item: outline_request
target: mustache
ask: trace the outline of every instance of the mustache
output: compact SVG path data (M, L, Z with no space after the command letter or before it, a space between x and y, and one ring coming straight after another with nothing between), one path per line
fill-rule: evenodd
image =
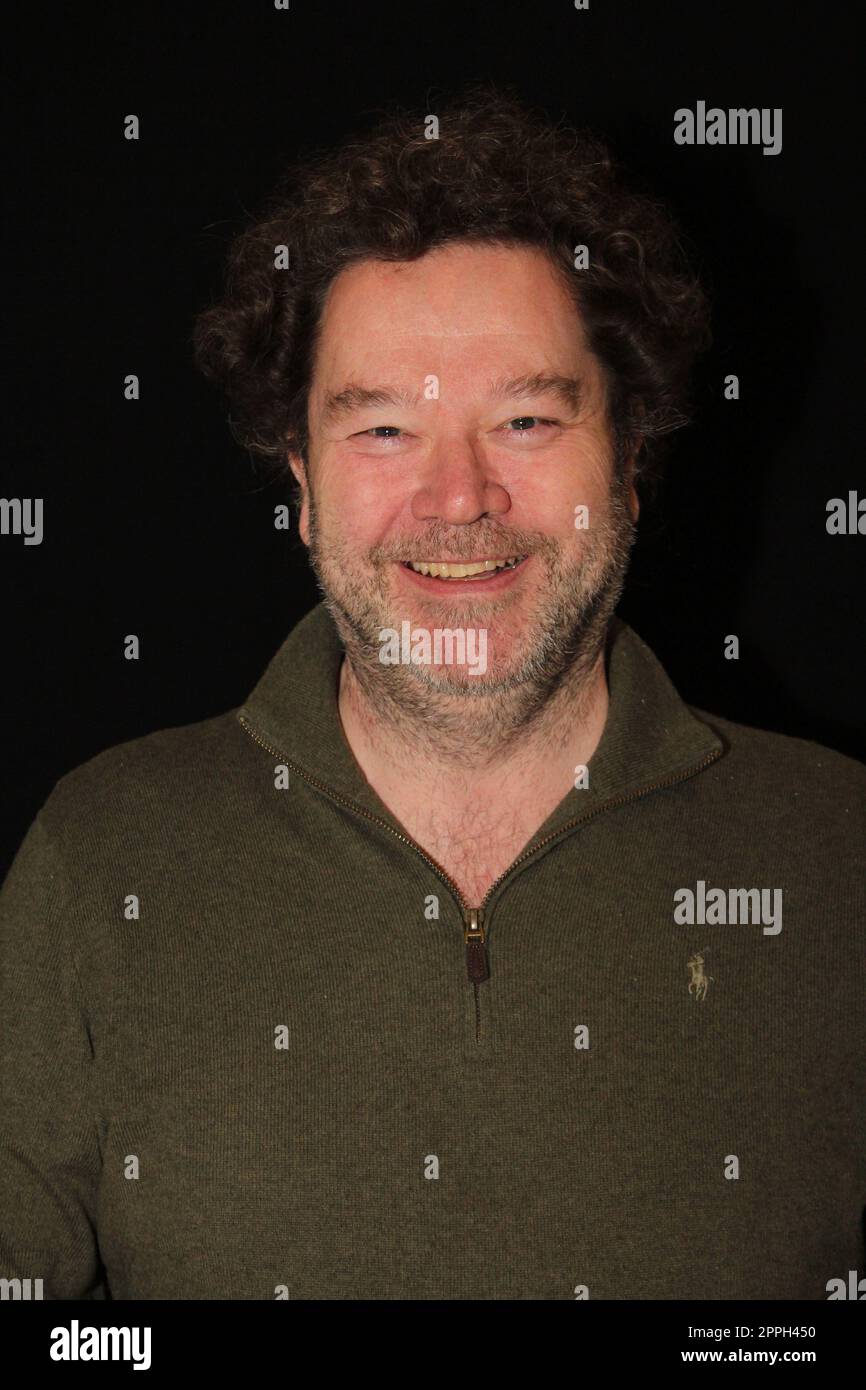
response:
M453 563L466 563L495 557L524 556L556 547L551 538L516 530L500 529L495 532L476 532L472 536L449 534L439 530L420 537L408 537L402 542L389 541L387 545L375 547L368 552L368 558L375 565L407 561L423 562L447 557Z

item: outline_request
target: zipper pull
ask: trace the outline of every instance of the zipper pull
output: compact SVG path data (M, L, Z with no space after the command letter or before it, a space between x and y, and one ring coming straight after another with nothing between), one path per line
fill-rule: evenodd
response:
M469 922L464 931L467 971L469 979L475 983L481 983L489 978L489 972L483 925L483 910L479 908L469 909Z

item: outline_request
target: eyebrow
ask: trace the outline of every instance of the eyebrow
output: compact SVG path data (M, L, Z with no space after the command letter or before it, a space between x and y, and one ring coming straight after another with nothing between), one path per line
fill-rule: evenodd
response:
M553 394L573 413L577 413L583 400L583 389L580 379L559 374L535 373L512 378L501 378L491 383L488 394L491 400L516 399L545 394ZM366 387L356 384L349 384L340 390L326 394L323 407L323 423L331 423L346 415L363 408L389 405L410 408L416 406L421 398L420 394L394 387Z

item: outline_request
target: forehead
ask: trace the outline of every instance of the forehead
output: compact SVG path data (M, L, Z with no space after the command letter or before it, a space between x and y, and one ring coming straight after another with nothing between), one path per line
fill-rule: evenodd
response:
M587 351L578 311L560 275L545 253L533 248L460 244L437 249L412 262L363 261L342 271L330 288L322 314L315 374L323 390L336 376L368 366L400 366L433 372L450 364L462 369L503 364L506 357L515 371L522 369L519 358L531 358L531 365L576 365Z

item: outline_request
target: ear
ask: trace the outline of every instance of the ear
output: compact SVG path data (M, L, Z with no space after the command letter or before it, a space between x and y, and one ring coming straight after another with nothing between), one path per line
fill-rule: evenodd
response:
M643 441L639 439L632 446L624 467L624 479L628 487L628 507L633 522L637 523L640 511L640 502L634 481L637 469L637 463L640 450Z
M628 505L633 522L636 524L638 520L640 511L640 501L633 481L629 487Z
M301 494L301 503L299 517L299 533L304 544L309 546L309 487L304 460L299 453L289 452L287 457L290 468L300 488Z

